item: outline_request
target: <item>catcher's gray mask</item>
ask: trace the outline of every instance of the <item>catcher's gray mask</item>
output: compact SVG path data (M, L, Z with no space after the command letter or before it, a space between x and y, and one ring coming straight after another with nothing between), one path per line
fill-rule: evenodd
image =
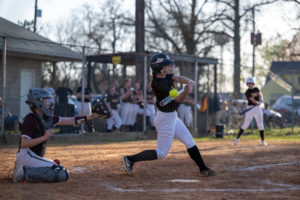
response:
M43 100L46 99L51 99L52 97L49 91L45 90L46 89L37 88L33 88L31 89L30 89L26 103L30 106L34 106L42 111L46 116L51 117L53 116L53 111L52 106L54 105L50 105L48 108L44 103Z

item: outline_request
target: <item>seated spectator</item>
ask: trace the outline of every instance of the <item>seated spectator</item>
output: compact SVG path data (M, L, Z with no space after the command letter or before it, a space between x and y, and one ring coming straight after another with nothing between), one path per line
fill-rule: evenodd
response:
M120 117L118 112L118 108L120 103L120 94L116 92L116 90L115 86L113 86L108 90L107 99L107 103L110 108L112 112L112 116L111 117L107 119L107 132L112 132L114 127L117 129L116 132L119 132L119 128L121 127L122 123L122 121Z
M0 99L0 124L1 126L2 118L2 112L4 112L4 128L7 130L12 130L16 133L20 132L19 131L19 124L21 123L19 117L16 115L12 115L9 110L8 110L6 106L3 105L3 102L1 96Z

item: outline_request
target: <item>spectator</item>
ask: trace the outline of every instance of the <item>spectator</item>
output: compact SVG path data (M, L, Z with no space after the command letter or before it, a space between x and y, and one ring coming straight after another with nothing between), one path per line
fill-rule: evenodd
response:
M66 86L66 82L68 81L64 80L63 80L60 87L58 89L57 87L56 94L56 98L55 102L57 102L59 104L68 104L68 96L73 94L73 91L69 88Z
M129 130L131 131L135 131L136 123L136 118L137 114L143 114L144 110L143 109L143 93L141 89L140 88L140 83L136 83L134 84L133 93L131 97L132 99L131 103L131 107L132 109L130 113Z
M87 82L85 79L84 84L84 100L82 103L81 98L82 98L81 93L82 88L81 86L79 87L78 88L76 92L77 101L77 106L79 115L91 115L91 105L90 100L92 96L92 90L88 85L87 87ZM86 126L87 132L89 132L94 133L95 131L93 127L93 120L86 122Z
M124 86L120 88L121 100L122 104L121 102L120 115L122 120L122 124L126 126L129 126L130 122L130 115L132 108L130 103L131 101L131 96L133 91L130 88L131 84L131 80L130 79L126 79L123 85Z
M1 96L0 98L0 124L1 126L2 118L2 112L4 112L4 128L8 130L12 130L16 133L20 132L19 131L19 125L21 122L18 116L16 115L12 115L5 105L4 105Z
M117 130L118 133L120 128L122 124L122 121L120 117L118 112L118 108L120 103L120 94L116 92L116 90L115 86L113 86L108 90L107 99L106 98L108 105L110 108L112 112L112 116L108 119L107 120L107 132L111 132L113 131L113 127L114 125Z
M147 84L147 98L146 96L147 104L147 127L149 127L151 129L155 130L154 125L155 109L154 105L156 102L156 98L152 90L151 83L151 82ZM150 126L149 122L148 122L150 119L151 127Z
M180 118L187 128L190 127L191 123L192 112L191 107L191 106L195 105L194 98L194 97L193 93L190 93L180 104L177 110L178 116Z
M49 101L50 103L51 104L55 104L55 96L56 98L55 90L54 90L52 82L48 82L47 86L44 87L44 89L45 89L50 92L50 93L52 97Z

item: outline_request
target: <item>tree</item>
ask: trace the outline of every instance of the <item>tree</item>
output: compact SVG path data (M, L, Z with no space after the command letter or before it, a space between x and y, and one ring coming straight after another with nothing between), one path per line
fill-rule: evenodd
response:
M236 98L240 97L240 80L241 58L240 51L241 47L240 42L241 38L240 35L241 19L247 16L250 11L254 8L257 8L269 4L270 4L275 2L279 0L261 0L251 4L250 4L248 0L240 12L240 0L213 0L216 4L216 9L219 14L220 12L221 18L220 22L222 30L225 27L225 32L231 37L233 41L234 57L234 73L233 77L234 81L234 95Z

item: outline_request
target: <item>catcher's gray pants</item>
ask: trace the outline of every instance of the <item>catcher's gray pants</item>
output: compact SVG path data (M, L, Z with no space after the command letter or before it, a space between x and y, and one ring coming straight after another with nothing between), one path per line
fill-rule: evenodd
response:
M159 111L158 111L155 118L154 122L157 133L157 150L156 148L158 159L162 159L166 157L171 147L173 140L174 137L178 138L181 142L185 144L186 148L188 149L194 146L195 146L195 142L192 136L186 127L183 123L178 117L176 111L172 112L167 112L167 113Z
M187 127L189 127L191 123L191 106L187 105L182 103L183 104L180 104L177 111L178 111L178 116L184 123Z
M241 128L244 130L246 130L250 124L254 116L259 130L264 130L263 117L262 111L260 107L261 106L253 106L255 107L245 113L245 116L244 123ZM247 108L249 108L252 106L247 106Z
M121 124L122 126L122 121L117 110L118 109L112 109L112 115L111 117L107 119L107 128L108 130L112 130L113 126L114 124L116 128L120 128Z
M21 148L19 152L17 153L16 158L14 171L14 175L17 169L18 171L19 167L25 166L30 167L51 167L56 164L54 161L47 158L41 157L37 155L32 151L28 148Z

